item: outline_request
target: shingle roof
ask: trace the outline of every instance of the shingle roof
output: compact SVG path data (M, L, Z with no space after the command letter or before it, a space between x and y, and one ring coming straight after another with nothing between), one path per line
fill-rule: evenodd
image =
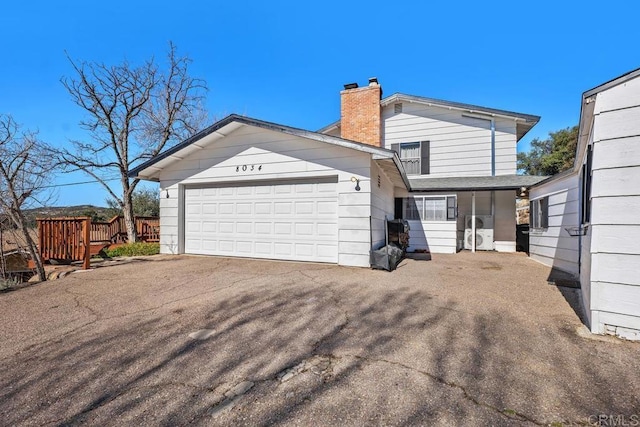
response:
M529 187L548 178L547 176L513 175L502 175L500 176L462 177L422 178L409 178L411 186L411 191L471 191L494 190L503 190L518 189L522 187Z

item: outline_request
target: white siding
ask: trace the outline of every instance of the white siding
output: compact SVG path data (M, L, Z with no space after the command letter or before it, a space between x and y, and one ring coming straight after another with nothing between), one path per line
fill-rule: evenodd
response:
M568 227L576 227L580 225L579 212L579 176L573 173L561 178L553 180L531 189L530 194L530 200L548 197L548 228L539 230L531 229L529 236L529 249L531 258L551 267L565 271L577 276L579 272L579 238L575 236L570 236L566 229Z
M409 246L408 251L425 250L434 253L455 253L457 249L457 224L455 220L447 221L429 221L409 220L410 232ZM395 197L428 196L439 197L456 196L456 193L414 193L398 192Z
M371 205L372 247L376 249L383 245L385 241L385 221L388 219L393 219L394 213L394 185L378 165L372 160L371 165L372 188L371 191ZM378 176L380 180L380 186L378 186Z
M583 240L584 253L582 271L585 302L590 312L592 331L599 333L607 332L640 339L640 204L640 125L640 78L635 79L606 90L597 95L593 123L593 159L590 237Z
M338 231L339 235L338 264L345 265L368 267L370 244L369 219L371 212L371 158L369 154L302 138L248 126L243 126L228 135L162 170L160 177L162 191L169 189L169 198L161 197L161 253L183 253L181 238L183 217L182 205L184 201L183 186L191 184L213 184L256 181L277 183L279 179L287 179L338 176L337 188L338 204ZM356 191L351 177L360 179L361 192ZM247 165L247 170L243 171L242 165Z
M441 107L429 106L416 103L403 103L403 113L394 113L393 105L383 108L384 138L384 147L389 148L395 143L423 141L430 140L430 176L491 176L491 140L490 121L463 116L462 112ZM516 124L514 120L495 118L496 175L516 174Z
M432 253L456 253L456 221L409 221L410 229L410 235L408 252L412 252L418 250L426 250Z

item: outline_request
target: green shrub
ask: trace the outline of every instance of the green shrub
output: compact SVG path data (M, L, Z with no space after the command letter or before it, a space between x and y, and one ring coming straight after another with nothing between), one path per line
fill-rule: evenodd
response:
M154 255L159 254L160 248L159 243L151 243L137 242L133 243L124 245L118 247L105 249L105 252L108 257L131 256L137 256Z

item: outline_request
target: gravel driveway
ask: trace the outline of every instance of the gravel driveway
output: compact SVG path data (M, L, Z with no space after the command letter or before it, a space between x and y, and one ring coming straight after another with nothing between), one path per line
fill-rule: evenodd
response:
M58 280L0 294L0 425L314 425L545 425L553 423L595 424L601 415L640 420L640 345L606 337L589 337L571 305L577 291L547 284L548 269L519 254L465 253L434 256L432 261L405 260L394 273L328 265L186 256L159 256L73 274Z

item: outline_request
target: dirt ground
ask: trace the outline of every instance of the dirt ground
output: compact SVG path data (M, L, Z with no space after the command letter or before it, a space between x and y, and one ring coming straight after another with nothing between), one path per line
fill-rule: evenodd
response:
M606 417L640 421L640 345L608 337L589 336L576 313L577 290L547 284L549 269L520 254L464 253L434 256L430 261L405 260L394 273L329 265L188 256L156 256L73 274L60 279L0 294L0 425L351 425L595 425Z

